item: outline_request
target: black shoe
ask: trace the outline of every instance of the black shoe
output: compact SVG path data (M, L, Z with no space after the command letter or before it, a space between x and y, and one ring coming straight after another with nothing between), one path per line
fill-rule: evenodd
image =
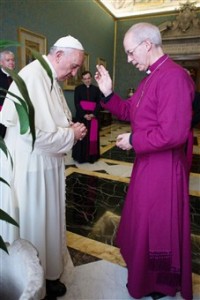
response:
M147 295L148 298L150 296L153 300L157 300L167 296L167 295L157 292L154 292Z
M57 297L55 296L49 296L51 295L48 296L47 294L43 300L57 300Z
M46 287L47 299L49 299L49 297L59 297L64 295L67 291L67 290L64 284L59 281L59 279L55 280L46 280Z

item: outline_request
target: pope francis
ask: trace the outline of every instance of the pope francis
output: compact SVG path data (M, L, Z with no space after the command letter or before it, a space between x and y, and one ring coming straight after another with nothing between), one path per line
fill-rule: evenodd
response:
M59 39L51 48L48 55L44 57L53 74L53 86L51 90L51 82L46 72L38 60L33 61L22 69L18 74L24 79L35 110L35 121L36 139L33 152L31 134L19 135L19 122L13 101L10 101L11 96L7 96L0 117L1 121L7 128L5 141L13 159L14 168L9 170L5 155L1 154L1 169L3 176L10 184L10 188L5 185L1 186L1 194L0 207L12 216L19 224L19 230L5 222L0 222L0 233L5 241L12 243L16 239L20 237L29 241L37 248L41 262L45 273L47 298L50 294L52 299L64 295L66 291L66 287L59 279L63 271L66 247L65 208L65 187L64 164L64 156L73 146L77 140L81 140L87 134L84 124L71 122L71 114L66 102L59 82L76 75L84 60L84 49L80 42L72 36L67 36ZM20 95L19 91L14 81L8 91Z

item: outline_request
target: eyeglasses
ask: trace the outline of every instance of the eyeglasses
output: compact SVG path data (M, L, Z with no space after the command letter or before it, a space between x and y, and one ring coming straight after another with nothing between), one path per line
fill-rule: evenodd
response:
M136 50L144 41L141 41L133 50L129 50L126 52L127 56L132 57L133 57Z

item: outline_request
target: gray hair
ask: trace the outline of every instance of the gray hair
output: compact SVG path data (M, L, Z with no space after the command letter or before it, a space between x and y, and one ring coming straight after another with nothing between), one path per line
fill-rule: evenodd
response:
M157 45L155 46L160 46L162 45L162 41L161 34L158 27L150 23L141 22L141 23L134 24L126 33L131 35L135 37L133 38L136 39L138 43L143 41L148 40L152 42L152 44Z
M13 52L8 50L3 50L5 51L1 51L0 54L0 61L3 59L6 54L9 54L14 55L14 53Z

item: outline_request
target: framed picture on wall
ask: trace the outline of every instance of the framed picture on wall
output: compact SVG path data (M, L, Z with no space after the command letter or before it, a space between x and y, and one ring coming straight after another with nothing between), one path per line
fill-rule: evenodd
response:
M18 48L19 62L19 67L22 68L29 63L34 60L34 58L29 48L30 48L42 54L46 54L47 48L47 41L45 36L41 34L33 32L24 28L20 27L18 29L18 40L23 46Z
M106 60L102 58L97 58L97 64L99 65L103 65L106 69L107 65Z
M74 90L76 86L82 83L81 79L82 77L81 75L84 71L89 70L89 55L90 54L86 53L84 55L84 60L83 64L78 71L76 76L74 77L72 77L67 80L63 83L63 89L66 90Z

